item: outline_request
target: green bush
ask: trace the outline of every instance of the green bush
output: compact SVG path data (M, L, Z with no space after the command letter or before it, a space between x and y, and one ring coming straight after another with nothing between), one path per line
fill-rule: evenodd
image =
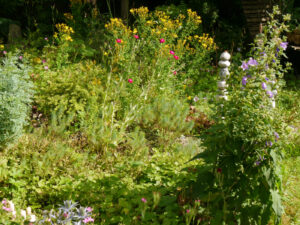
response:
M16 55L9 54L3 58L0 67L0 148L7 146L15 141L23 132L23 128L27 123L28 118L28 114L32 100L33 92L33 85L29 78L29 68L26 64L22 62L23 58L20 58Z

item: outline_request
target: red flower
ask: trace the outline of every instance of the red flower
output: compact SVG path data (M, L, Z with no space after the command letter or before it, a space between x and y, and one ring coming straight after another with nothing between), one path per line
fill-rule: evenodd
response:
M160 43L164 43L165 41L165 39L161 38L160 41Z
M175 60L178 60L180 58L176 55L174 55Z
M133 80L132 79L128 79L129 84L130 83L133 83Z
M221 168L217 168L217 172L220 173L222 173L222 169Z
M120 39L116 39L117 44L118 43L121 43L123 41Z

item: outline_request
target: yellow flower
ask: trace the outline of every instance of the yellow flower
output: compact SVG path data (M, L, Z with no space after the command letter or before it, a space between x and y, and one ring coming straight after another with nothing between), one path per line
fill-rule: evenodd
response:
M188 100L192 100L190 99L193 97L189 96L187 98Z
M65 18L69 20L73 20L73 17L71 13L64 13Z
M137 33L137 29L135 27L133 30L133 34L136 34Z
M105 51L104 54L106 56L109 54Z
M4 49L4 45L1 44L0 46L0 50L3 50Z

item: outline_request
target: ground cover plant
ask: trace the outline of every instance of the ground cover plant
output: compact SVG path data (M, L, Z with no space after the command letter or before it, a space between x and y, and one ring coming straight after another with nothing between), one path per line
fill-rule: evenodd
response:
M1 224L107 224L264 224L297 223L299 219L297 208L299 196L298 189L287 184L299 185L296 173L294 177L287 176L294 163L289 157L298 156L299 144L299 102L292 100L291 96L298 96L298 92L283 89L284 85L283 75L288 71L289 65L283 66L280 61L288 45L283 34L287 29L288 16L282 17L276 6L263 32L257 36L249 55L242 57L240 53L234 55L228 89L228 101L215 101L217 74L212 59L216 46L213 37L202 32L200 15L190 9L180 9L170 12L163 7L151 11L146 7L130 9L134 21L130 24L118 18L109 18L104 24L96 21L101 17L92 1L71 1L71 13L66 13L64 22L56 23L53 36L40 37L38 47L30 46L21 52L16 50L17 46L2 46L0 73L2 80L0 94L5 101L0 102L1 128L6 130L1 134L0 173ZM282 167L281 158L286 157L287 166ZM289 199L293 199L294 205L288 205ZM98 38L94 33L102 33ZM287 205L285 215L283 205ZM282 168L284 177L282 186Z

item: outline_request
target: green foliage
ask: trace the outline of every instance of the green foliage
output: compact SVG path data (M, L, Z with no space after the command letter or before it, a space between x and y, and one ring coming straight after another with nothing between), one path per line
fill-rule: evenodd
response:
M3 58L0 67L0 97L1 101L0 106L0 147L2 148L12 143L21 136L23 132L23 128L27 123L30 104L32 100L33 90L33 85L28 76L29 70L29 66L21 61L18 57L19 56L10 54Z

